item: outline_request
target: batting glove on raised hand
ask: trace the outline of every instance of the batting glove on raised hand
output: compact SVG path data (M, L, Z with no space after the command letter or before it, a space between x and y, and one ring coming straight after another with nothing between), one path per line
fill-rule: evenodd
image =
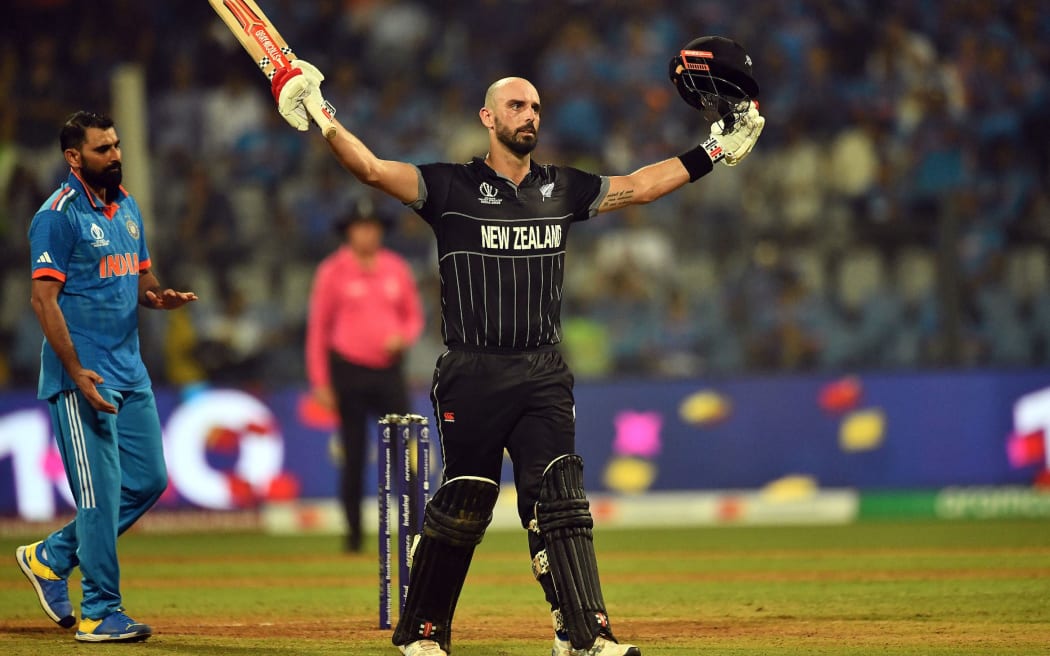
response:
M756 102L752 101L746 114L735 122L730 131L725 132L724 121L717 121L712 125L709 138L703 145L714 164L723 159L727 166L735 166L747 156L753 148L764 127L765 119L759 113Z
M311 117L327 136L334 132L333 118L335 114L335 108L322 97L319 84L324 80L324 76L315 66L304 60L298 59L291 62L290 67L277 70L271 82L271 89L280 113L291 126L301 131L308 131Z

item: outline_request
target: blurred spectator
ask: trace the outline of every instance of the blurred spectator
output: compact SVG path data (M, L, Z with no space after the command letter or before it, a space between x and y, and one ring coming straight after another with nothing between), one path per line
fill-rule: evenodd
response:
M186 51L175 54L169 62L162 90L153 97L151 109L151 147L162 163L172 159L183 161L196 156L202 150L205 89L199 85L196 59Z
M274 112L267 112L259 125L247 128L231 146L232 161L230 169L231 177L230 184L260 186L268 190L274 189L300 169L307 146L306 142Z
M450 0L438 6L421 0L275 0L268 5L290 41L326 72L325 90L346 123L378 126L368 141L379 154L401 152L410 161L464 161L482 148L474 116L488 80L512 74L532 77L544 88L544 127L537 161L567 161L614 176L698 144L709 127L678 99L667 79L666 62L683 43L700 34L728 34L745 45L753 60L767 123L760 145L739 171L639 210L578 225L574 239L582 246L565 270L586 284L572 287L564 347L579 354L581 375L661 375L765 369L1020 365L1050 364L1050 293L1038 288L1019 296L1012 285L1020 247L1050 249L1050 19L1043 2L1010 0L995 3L772 1L748 3L744 12L724 3L656 0L640 5L594 0L542 9L525 0ZM334 170L325 148L279 122L267 87L223 26L204 4L52 1L17 2L1 29L17 47L0 48L0 185L0 274L24 272L26 225L56 175L53 126L71 113L70 88L108 106L111 71L129 61L150 72L147 82L154 178L154 249L202 294L201 310L237 277L251 306L273 289L281 307L265 323L272 361L253 375L275 385L301 380L298 346L305 323L305 304L295 285L334 246L329 225L363 198L364 190ZM434 250L428 228L403 207L375 207L397 223L385 238L420 271L426 271ZM874 248L885 267L883 287L851 292L843 254ZM704 259L710 286L694 290L683 270ZM19 322L5 310L0 336L15 340ZM166 325L187 349L193 340L186 326ZM611 310L611 295L627 296L632 313ZM8 353L8 384L18 384L17 358ZM180 382L199 375L173 366L167 375ZM111 29L136 33L131 41L106 38ZM776 252L775 264L761 264L754 254ZM912 285L900 271L928 271ZM97 24L105 15L120 15L117 26ZM810 273L827 271L822 285ZM164 349L159 338L143 348Z
M555 40L542 57L540 83L548 97L554 99L553 106L544 113L545 123L551 126L559 147L570 154L593 151L599 148L607 131L606 116L602 108L618 94L613 83L613 65L608 43L594 32L593 22L581 18L570 20L561 27Z
M192 166L187 174L184 198L176 215L177 234L175 239L182 257L176 258L172 252L167 261L178 262L180 268L196 268L212 272L220 285L230 285L230 270L243 255L243 245L240 238L236 215L229 198L213 181L208 171L201 166ZM185 244L193 244L193 248L185 249ZM163 247L160 251L167 252L167 247Z
M63 124L66 117L74 111L70 106L70 88L76 80L63 67L59 57L59 39L52 34L40 34L37 38L28 43L28 49L13 75L11 87L12 97L20 100L10 103L17 116L17 135L20 159L42 185L48 188L52 181L58 178L61 167L55 163L54 152L56 135L54 126Z
M201 153L213 161L226 166L234 164L234 145L247 134L260 131L265 123L269 114L273 113L273 106L267 102L269 95L265 88L260 88L257 79L247 77L241 67L225 67L222 83L217 87L206 91L203 100L203 114L200 128L202 148Z
M171 385L186 386L195 384L208 380L208 371L198 359L198 335L190 313L171 313L172 317L167 323L162 346L163 354L162 369L167 380Z
M778 267L772 271L772 304L753 307L751 326L746 346L749 366L762 370L809 370L817 367L825 340L827 314L819 298L811 294L800 275L789 267Z
M319 260L330 252L333 245L339 241L332 236L332 226L354 209L365 195L365 190L348 183L336 164L330 163L326 166L320 166L311 180L299 179L286 186L284 203L294 231L294 241L288 244L298 257L313 261Z
M604 278L605 289L609 290L625 277L635 277L638 285L645 288L643 294L650 298L659 299L673 276L675 265L674 249L669 236L649 220L645 208L640 206L633 206L607 217L602 217L596 220L607 224L595 242L593 261L596 273Z
M673 287L662 305L662 312L654 322L651 333L643 347L648 373L659 377L676 378L683 378L696 376L704 372L703 326L702 319L691 305L688 297L681 288Z
M409 0L374 0L363 5L363 10L354 15L361 21L355 21L355 38L365 43L364 54L367 72L377 77L368 80L373 83L383 83L395 78L417 75L426 68L431 53L429 47L439 32L435 24L435 18L426 4Z
M33 388L37 386L41 348L44 340L39 324L31 312L26 312L21 314L13 328L13 333L9 343L8 362L11 385Z
M229 385L258 386L264 382L262 375L273 343L274 329L269 320L272 315L268 308L251 304L243 291L234 282L218 286L219 297L212 306L201 305L202 312L195 319L198 337L195 356L205 371L209 381Z
M612 270L605 280L606 290L591 299L593 304L590 316L605 327L608 335L611 359L616 373L635 376L643 374L649 365L647 358L652 355L645 350L658 319L658 305L654 302L660 297L659 290L648 285L644 275L632 264Z

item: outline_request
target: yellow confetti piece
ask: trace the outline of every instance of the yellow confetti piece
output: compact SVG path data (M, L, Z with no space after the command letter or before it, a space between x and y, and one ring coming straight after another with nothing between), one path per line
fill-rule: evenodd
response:
M700 425L714 423L724 419L731 413L731 403L728 398L716 392L709 390L702 390L687 397L680 406L679 411L682 420L687 423Z
M650 488L656 476L656 467L652 462L630 457L615 457L607 464L604 475L604 484L608 489L627 493L637 493L646 491Z
M839 436L839 446L843 451L850 452L870 451L879 448L884 441L885 429L885 415L882 410L877 408L854 412L847 416L840 425Z
M788 475L770 482L762 488L761 493L766 500L776 502L786 502L809 498L815 495L818 490L818 483L812 476L802 475Z

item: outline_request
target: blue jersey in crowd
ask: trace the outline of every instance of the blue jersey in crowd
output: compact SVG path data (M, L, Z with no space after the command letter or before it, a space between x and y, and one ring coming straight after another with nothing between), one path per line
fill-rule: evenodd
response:
M72 170L66 181L48 199L35 214L29 229L33 279L53 277L65 284L57 299L82 365L100 374L105 381L99 387L128 391L149 387L151 382L140 354L138 327L139 274L151 268L144 235L141 214L136 202L122 187L116 200L105 206ZM62 391L76 387L46 339L42 351L38 397L45 400Z

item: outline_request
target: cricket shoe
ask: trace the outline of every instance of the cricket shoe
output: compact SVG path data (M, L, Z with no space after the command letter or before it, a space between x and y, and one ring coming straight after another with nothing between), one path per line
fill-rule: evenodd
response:
M641 650L634 645L622 644L617 643L612 640L599 636L590 648L574 649L569 641L555 637L551 655L556 656L641 656Z
M408 644L399 646L401 653L405 656L448 656L447 652L442 649L438 643L432 640L420 640Z
M40 541L33 544L17 547L16 558L20 569L33 586L37 594L39 602L43 610L51 619L64 628L71 628L76 621L68 591L68 581L57 574L40 559L44 544Z
M75 640L87 642L134 642L146 640L153 634L150 626L136 621L129 617L121 608L100 620L82 618L75 636Z

